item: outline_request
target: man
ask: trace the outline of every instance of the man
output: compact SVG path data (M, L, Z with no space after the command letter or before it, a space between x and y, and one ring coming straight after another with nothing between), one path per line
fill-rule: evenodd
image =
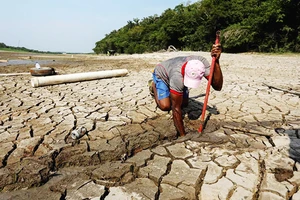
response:
M203 76L207 79L209 78L210 70L210 64L204 57L200 56L184 56L182 57L176 57L162 62L155 67L153 74L153 81L149 82L150 86L150 91L152 91L156 102L159 108L164 111L168 111L172 109L173 117L174 124L180 136L184 136L185 134L184 126L182 117L182 113L181 106L187 106L188 102L188 88L197 88L200 84L201 80ZM219 60L221 53L221 44L217 44L213 46L211 52L211 56L216 58L216 60L211 84L214 89L218 91L222 90L223 81L223 77L219 62Z

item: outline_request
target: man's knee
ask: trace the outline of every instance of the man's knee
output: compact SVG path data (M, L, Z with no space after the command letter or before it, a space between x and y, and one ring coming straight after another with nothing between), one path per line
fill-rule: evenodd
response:
M159 108L163 111L170 111L171 110L171 106L169 102L167 102L163 101L159 103Z

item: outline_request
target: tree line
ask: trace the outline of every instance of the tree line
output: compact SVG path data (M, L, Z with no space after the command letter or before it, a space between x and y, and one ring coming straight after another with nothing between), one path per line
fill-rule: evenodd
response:
M38 53L53 54L60 54L63 52L57 52L45 51L41 51L30 49L23 47L19 47L9 46L4 43L0 42L0 48L1 50L12 51L30 52L34 53Z
M101 40L97 42L93 50L96 54L105 53L109 50L114 50L118 53L124 53L129 54L138 53L153 52L165 49L170 45L174 46L178 49L184 51L209 51L215 40L216 31L221 30L221 41L224 52L247 52L251 51L260 52L300 52L300 0L201 0L195 3L183 5L181 4L172 9L165 10L160 16L156 15L151 16L140 19L136 18L127 22L125 26L108 34Z

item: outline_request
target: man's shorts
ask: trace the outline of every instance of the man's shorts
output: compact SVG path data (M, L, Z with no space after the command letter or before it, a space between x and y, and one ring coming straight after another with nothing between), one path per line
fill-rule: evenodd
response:
M156 77L155 73L153 73L153 80L155 84L157 93L158 100L163 100L161 99L168 98L170 95L170 91L168 86L160 79Z
M160 79L156 77L155 72L153 72L153 82L155 83L156 87L158 100L163 100L161 99L168 98L170 95L170 90L168 86ZM189 94L187 93L189 92L187 87L184 87L183 92L183 98L188 98Z

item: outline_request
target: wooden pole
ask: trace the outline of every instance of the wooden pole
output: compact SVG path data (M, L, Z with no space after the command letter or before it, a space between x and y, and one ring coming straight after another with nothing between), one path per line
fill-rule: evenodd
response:
M203 128L204 124L205 113L206 111L208 101L210 90L210 88L213 76L214 69L215 65L216 58L214 55L212 58L212 63L211 63L209 79L207 85L206 94L202 110L202 112L200 120L200 126L198 130L199 133L202 133ZM216 36L215 44L218 44L219 42L220 31L217 31Z

